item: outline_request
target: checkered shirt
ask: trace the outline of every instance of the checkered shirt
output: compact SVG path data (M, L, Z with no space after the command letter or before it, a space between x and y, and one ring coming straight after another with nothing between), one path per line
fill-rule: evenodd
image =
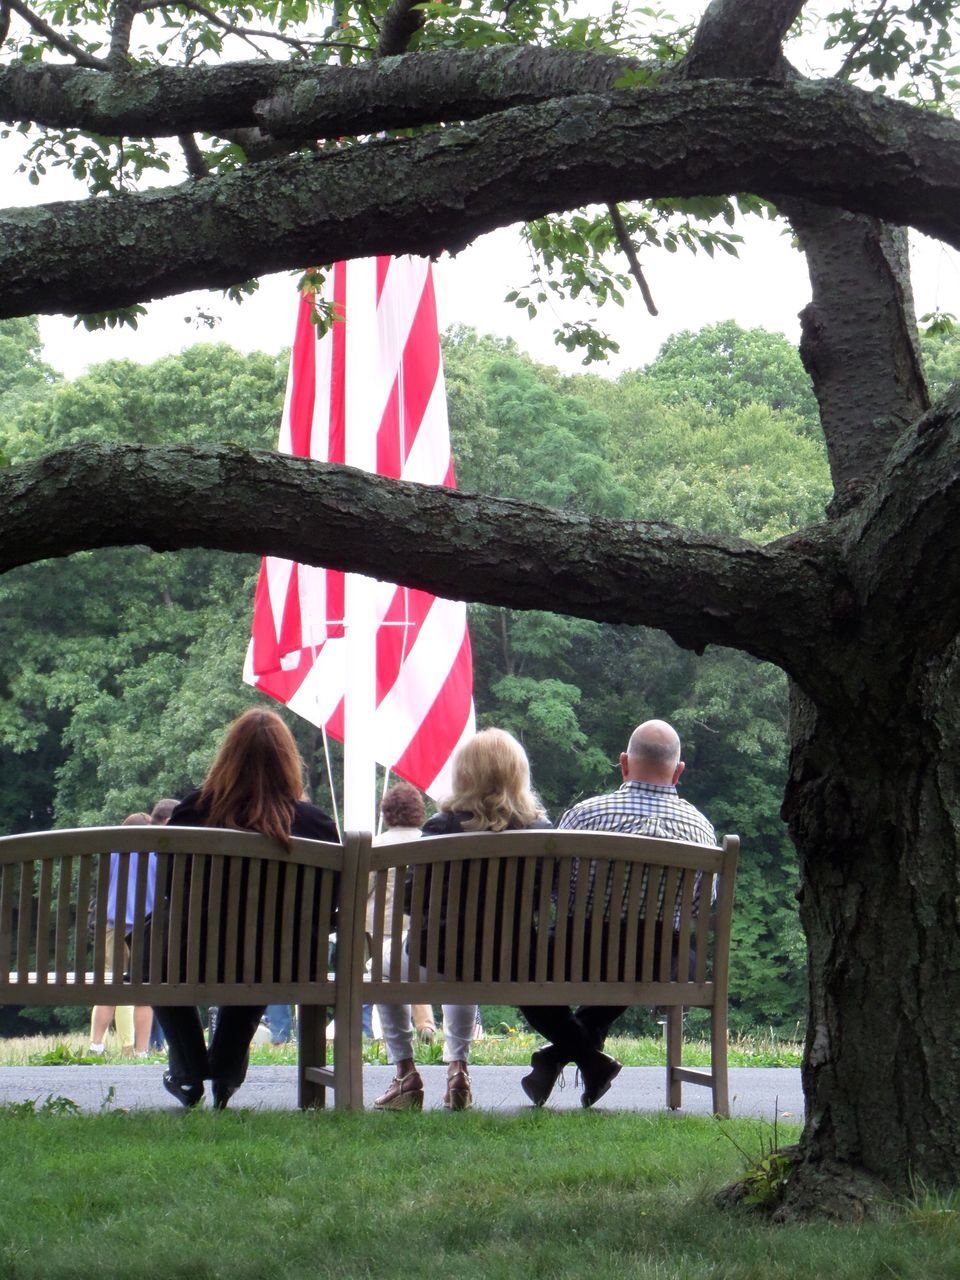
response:
M626 780L616 792L586 799L568 810L559 821L558 829L604 831L672 839L716 847L716 834L711 824L694 806L679 797L675 786ZM596 863L590 865L586 907L587 917L592 915L595 891ZM603 919L609 922L611 886L609 875L604 888ZM625 878L620 916L626 919L630 884L629 873ZM571 876L569 909L572 913L578 867L575 863ZM657 919L662 918L665 883L661 878L657 907ZM644 902L646 893L646 870L640 888L639 901ZM694 889L694 905L699 903L700 879L698 874ZM675 911L679 912L681 890L679 886Z

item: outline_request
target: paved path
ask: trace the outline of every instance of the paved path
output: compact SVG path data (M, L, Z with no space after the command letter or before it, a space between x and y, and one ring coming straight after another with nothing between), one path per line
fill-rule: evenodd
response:
M106 1108L181 1110L160 1084L163 1068L161 1064L54 1067L0 1067L0 1104L59 1096L71 1099L86 1113ZM735 1116L802 1120L803 1107L799 1068L730 1068L731 1113ZM595 1109L657 1111L664 1107L664 1068L625 1068ZM294 1109L296 1105L296 1072L293 1066L254 1066L233 1104L254 1109ZM526 1068L510 1066L474 1066L471 1073L476 1107L510 1113L530 1106L519 1087ZM427 1108L441 1107L446 1070L438 1066L422 1066ZM367 1107L387 1087L393 1071L388 1067L364 1067L364 1096ZM704 1088L684 1085L683 1110L690 1114L710 1114L710 1091ZM566 1071L566 1088L556 1088L548 1106L564 1110L580 1107L572 1067Z

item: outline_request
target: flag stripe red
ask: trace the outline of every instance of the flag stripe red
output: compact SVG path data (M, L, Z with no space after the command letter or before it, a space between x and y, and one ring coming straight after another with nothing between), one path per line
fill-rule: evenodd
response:
M310 320L311 299L300 304L280 444L296 454L342 463L346 456L347 342L370 344L369 373L375 409L376 469L382 475L453 486L454 474L446 423L435 299L430 264L414 259L379 258L376 264L377 326L373 335L350 325L350 264L336 263L327 281L337 319L319 343ZM376 684L375 736L396 759L380 761L419 786L439 795L447 790L450 754L473 726L472 665L465 609L421 591L385 583L377 585ZM344 722L342 675L345 666L325 646L349 643L343 624L345 577L340 571L318 571L271 559L264 561L256 593L251 646L244 678L341 738Z

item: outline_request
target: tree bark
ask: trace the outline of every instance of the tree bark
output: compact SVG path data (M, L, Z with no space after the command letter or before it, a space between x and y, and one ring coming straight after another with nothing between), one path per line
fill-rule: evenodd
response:
M779 205L797 234L807 258L813 294L812 301L801 314L802 330L800 353L817 395L835 492L830 511L838 514L861 499L878 476L892 447L906 426L929 407L919 350L904 231L873 220L791 199Z
M957 731L960 691L957 643L937 660L903 664L896 688L897 717L877 715L868 695L876 683L866 653L850 654L853 698L824 709L793 690L791 767L784 809L799 854L802 886L801 915L808 942L810 1007L803 1075L807 1112L800 1162L789 1187L783 1217L801 1216L811 1211L856 1217L880 1191L908 1192L913 1179L926 1186L955 1186L960 1175L960 1043L956 1015L960 986L960 882L956 817L960 797ZM896 631L873 638L901 650L902 638Z
M527 503L390 480L354 470L274 453L232 447L104 445L69 448L27 464L0 470L0 572L36 560L101 546L145 544L158 551L198 546L266 554L363 573L461 599L662 627L688 648L718 643L742 648L796 670L807 669L816 688L814 658L850 595L833 559L837 540L812 533L763 548L744 540L677 529L669 525L578 516Z
M331 138L427 124L472 119L501 110L573 94L609 91L625 72L638 66L636 59L591 51L502 46L386 57L369 63L344 66L256 61L208 65L131 67L121 73L55 64L19 65L0 69L0 120L115 135L163 137L188 132L211 132L258 127L280 138Z
M0 315L104 310L196 287L224 287L262 272L298 268L317 259L319 244L325 260L380 253L457 251L486 230L592 202L602 191L605 201L752 191L767 196L796 195L909 224L960 246L960 124L833 84L781 86L752 82L692 81L643 92L573 97L500 113L476 123L402 141L385 141L275 161L163 191L0 212Z

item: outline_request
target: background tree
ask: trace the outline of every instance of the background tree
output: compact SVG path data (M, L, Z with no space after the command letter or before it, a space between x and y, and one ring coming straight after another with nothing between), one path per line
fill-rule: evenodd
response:
M635 29L619 6L609 20L572 18L544 3L437 5L435 17L405 1L340 8L333 29L309 6L263 6L271 34L256 34L257 4L239 11L155 6L41 5L56 27L22 0L7 0L0 21L6 64L0 75L0 117L25 128L29 166L68 162L102 198L0 214L0 312L12 316L43 310L117 311L195 285L241 288L256 272L363 253L457 249L485 230L525 219L546 274L522 305L537 307L553 290L615 298L638 268L610 262L609 251L632 241L730 250L729 218L765 199L789 220L811 270L801 352L816 394L834 491L825 520L761 546L732 536L421 488L232 446L82 445L0 472L0 568L116 543L268 552L365 572L490 604L663 628L685 648L723 644L776 664L791 678L790 769L784 808L799 858L811 990L805 1062L806 1126L783 1212L847 1212L918 1177L930 1185L953 1185L960 1165L960 1056L954 1006L960 996L960 930L957 919L958 745L958 392L928 411L900 223L956 244L960 129L949 113L955 0L844 5L826 28L842 64L832 80L804 80L786 62L781 48L804 0L712 0L689 41L644 10ZM157 192L133 190L145 174L174 164L167 138L179 137L189 180ZM229 32L277 58L215 62ZM560 337L601 351L603 340L577 331ZM150 42L147 17L160 21L161 39Z

